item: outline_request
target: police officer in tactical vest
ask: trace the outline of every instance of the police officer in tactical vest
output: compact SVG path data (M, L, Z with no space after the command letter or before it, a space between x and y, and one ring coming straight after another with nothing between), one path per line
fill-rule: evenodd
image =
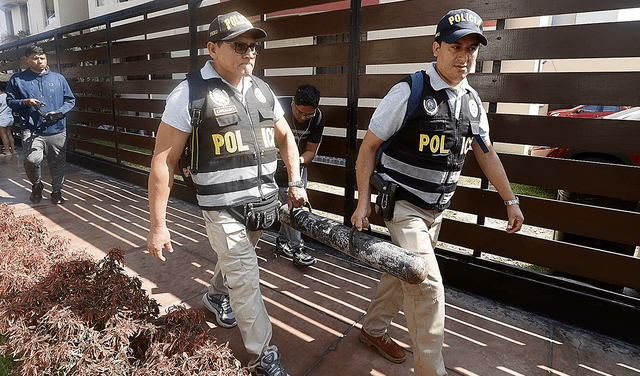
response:
M278 188L273 177L276 167L276 140L287 169L290 188L288 192L289 208L302 206L308 201L300 178L299 155L291 129L283 116L284 111L267 84L251 74L261 45L256 41L266 37L266 31L252 26L249 20L236 11L216 17L209 26L207 49L211 58L198 73L207 91L203 105L190 111L189 80L181 82L167 98L165 110L158 130L149 179L149 195L151 226L147 241L149 252L161 261L166 261L162 251L174 252L166 225L166 208L176 166L189 138L192 154L191 173L199 205L202 209L208 237L218 259L208 292L203 295L204 306L214 313L219 326L228 328L239 326L246 350L254 356L248 365L251 371L261 375L288 376L281 363L277 347L270 344L272 328L259 288L259 272L255 246L263 230L273 223L279 205L277 199Z
M357 158L356 172L359 198L358 205L350 221L359 230L369 226L368 219L371 209L371 182L382 192L395 192L393 196L381 194L385 199L376 203L392 209L385 211L385 223L395 244L422 255L428 263L428 277L419 285L408 284L388 274L382 276L375 299L371 302L360 333L360 340L367 345L375 347L384 358L399 364L406 359L406 352L388 336L387 327L399 310L403 309L412 341L416 375L446 375L442 352L444 333L444 287L434 252L443 216L443 210L447 208L454 193L467 151L471 148L481 168L505 202L508 218L507 233L519 232L524 220L517 197L513 193L502 165L490 142L487 117L477 93L468 83L466 77L474 68L480 44L487 45L487 40L483 34L483 20L474 12L467 9L452 10L439 21L432 49L437 62L429 64L427 69L409 77L392 87L374 112ZM412 96L416 91L419 96L418 105L409 108ZM381 148L382 152L376 165L376 155Z

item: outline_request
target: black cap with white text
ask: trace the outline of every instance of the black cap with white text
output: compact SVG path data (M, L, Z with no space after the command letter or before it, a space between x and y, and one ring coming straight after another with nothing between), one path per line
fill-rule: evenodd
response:
M439 21L435 36L435 41L442 41L451 44L468 35L473 34L477 34L479 37L480 43L487 46L487 40L483 33L483 20L478 14L468 9L459 9L450 11Z

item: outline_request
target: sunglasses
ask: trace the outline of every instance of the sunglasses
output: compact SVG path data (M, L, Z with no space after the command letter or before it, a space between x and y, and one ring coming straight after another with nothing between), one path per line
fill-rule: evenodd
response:
M238 42L232 42L224 41L224 43L227 43L233 45L235 53L241 55L246 54L249 49L257 55L259 54L262 49L262 45L258 43L246 44L248 43Z
M314 112L310 114L306 114L301 111L293 101L292 100L292 105L295 116L306 119L310 119L311 118L315 115L316 111L315 109Z

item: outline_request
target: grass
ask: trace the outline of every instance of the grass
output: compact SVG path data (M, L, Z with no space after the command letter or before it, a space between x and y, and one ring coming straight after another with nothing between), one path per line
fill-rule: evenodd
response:
M12 370L13 366L13 358L9 356L0 356L0 376L5 376L9 375ZM0 337L0 343L4 343L5 339L4 337Z
M533 186L513 183L511 186L514 193L520 195L524 195L537 197L551 199L555 199L557 191L549 189Z

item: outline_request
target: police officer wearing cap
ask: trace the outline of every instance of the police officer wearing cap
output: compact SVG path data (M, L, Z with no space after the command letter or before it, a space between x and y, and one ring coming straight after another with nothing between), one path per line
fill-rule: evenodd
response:
M369 226L368 219L371 210L369 181L375 170L384 180L398 185L393 217L385 223L395 244L421 255L428 262L428 277L419 285L408 284L388 274L382 274L375 299L370 304L360 335L362 342L377 349L384 357L393 362L400 363L406 359L406 352L387 335L387 328L399 310L403 309L412 341L416 375L446 375L442 352L444 333L444 287L434 252L443 216L443 210L447 208L454 193L467 150L471 148L482 170L504 200L508 217L507 233L519 232L524 220L517 197L513 193L502 165L490 142L488 120L477 93L468 83L466 77L473 70L480 45L487 45L487 40L483 34L483 20L474 12L466 8L448 12L438 23L432 51L437 60L421 72L423 83L421 103L414 109L407 108L413 82L410 76L392 87L374 112L367 132L360 148L356 168L359 203L350 221L359 230ZM376 153L387 140L380 159L376 166Z
M250 21L237 11L215 17L209 27L207 48L211 58L199 72L207 90L204 106L200 110L201 121L193 135L192 152L199 168L192 173L198 204L202 209L209 241L218 258L210 287L203 297L204 306L214 313L219 326L228 328L239 326L246 350L254 356L248 365L250 370L260 375L288 376L281 363L277 347L270 344L272 333L271 323L260 292L258 262L254 248L262 232L248 230L248 225L231 212L235 208L277 200L278 187L273 178L276 167L276 149L274 139L278 142L280 155L286 164L291 187L288 192L289 208L298 207L306 203L307 197L300 180L299 155L292 132L284 116L284 111L268 85L252 74L260 46L256 41L266 37L266 31L252 26ZM166 226L166 208L176 166L193 129L192 120L198 117L195 111L190 113L189 81L183 81L169 94L158 131L149 180L149 197L151 226L147 241L148 249L152 255L162 261L166 261L163 251L173 252L169 231Z

